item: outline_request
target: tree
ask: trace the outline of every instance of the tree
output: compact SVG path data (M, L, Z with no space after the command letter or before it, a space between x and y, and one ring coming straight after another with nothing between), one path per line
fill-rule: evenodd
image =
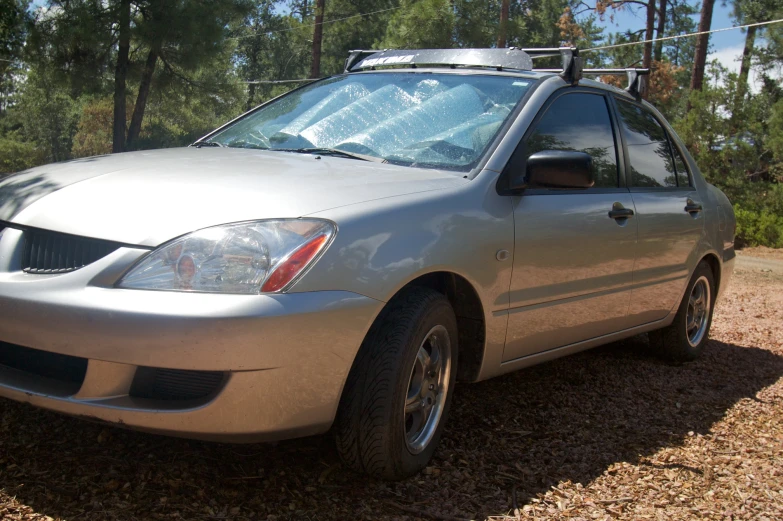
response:
M114 83L113 139L112 152L116 153L124 151L126 135L126 87L130 48L130 22L131 0L119 0L118 9L118 20L119 46L116 61Z
M455 28L455 14L451 6L450 0L404 0L400 9L395 12L391 19L384 38L376 43L375 47L380 48L448 48L454 46L453 35Z
M665 33L667 9L666 8L666 0L660 0L658 10L657 12L658 20L656 36L659 39L663 38ZM663 41L660 40L655 43L654 60L660 62L662 58L663 46Z
M776 10L776 0L735 0L733 7L733 16L737 24L743 25L756 23L764 20ZM746 34L736 92L735 107L745 101L745 97L749 89L749 81L750 71L755 53L755 44L758 31L765 29L754 26L746 29ZM735 118L733 126L738 127L738 123Z
M307 76L311 66L311 49L307 41L311 35L311 28L304 24L296 14L284 15L277 14L274 0L262 0L256 2L253 8L243 19L236 22L230 33L237 43L234 55L238 74L244 81L297 79ZM245 107L246 111L257 104L258 99L267 99L275 94L279 94L285 87L281 85L249 83Z
M26 26L29 20L28 12L29 0L0 0L0 118L13 102L13 98L16 91L17 79L21 73L20 59L22 58L26 36Z
M499 34L497 42L497 47L502 48L506 47L507 28L509 16L509 0L502 0L501 7L501 11L499 27Z
M652 55L653 45L652 40L654 36L655 16L656 12L655 7L655 0L647 0L646 7L646 19L645 40L642 63L642 67L646 68L650 68L652 64Z
M694 57L690 87L691 91L702 89L709 42L709 34L700 34L697 38L697 42ZM698 32L703 33L710 31L712 16L713 12L714 0L703 0L699 24L698 28Z
M321 48L323 35L323 21L325 5L325 0L316 0L315 17L315 23L313 29L312 62L310 74L309 78L316 78L320 77Z

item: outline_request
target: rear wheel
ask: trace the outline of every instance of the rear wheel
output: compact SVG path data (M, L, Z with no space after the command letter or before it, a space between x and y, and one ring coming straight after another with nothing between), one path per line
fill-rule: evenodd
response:
M448 412L456 376L457 350L457 327L455 315L447 299L441 294L427 288L410 288L394 298L371 327L348 377L337 415L335 433L338 451L344 462L357 471L387 479L401 479L411 476L426 466L436 449Z
M700 356L707 341L713 313L715 294L715 282L711 267L703 260L697 267L689 283L674 320L670 326L650 333L651 347L667 359L673 362L684 362L694 360Z

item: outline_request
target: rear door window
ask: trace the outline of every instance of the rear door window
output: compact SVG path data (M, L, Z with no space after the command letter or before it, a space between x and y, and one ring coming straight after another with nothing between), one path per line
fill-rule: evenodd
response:
M690 186L690 181L689 172L683 157L678 148L672 143L672 152L673 150L677 179L677 185L680 187L686 187Z
M631 187L677 187L677 177L674 160L665 130L650 112L638 105L622 100L618 100L618 106L622 130L629 156L630 175Z

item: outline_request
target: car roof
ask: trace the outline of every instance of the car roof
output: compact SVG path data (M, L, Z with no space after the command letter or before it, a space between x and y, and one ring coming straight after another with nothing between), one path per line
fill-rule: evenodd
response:
M344 74L376 73L385 71L474 73L493 75L516 76L539 80L557 76L569 84L603 89L625 97L634 98L645 88L643 78L650 73L650 69L625 68L621 69L584 69L578 48L572 47L546 48L509 48L469 49L419 49L351 50L345 63ZM627 75L630 84L625 90L597 81L584 78L585 74L594 76L613 75ZM534 69L533 58L560 57L563 66L559 69Z

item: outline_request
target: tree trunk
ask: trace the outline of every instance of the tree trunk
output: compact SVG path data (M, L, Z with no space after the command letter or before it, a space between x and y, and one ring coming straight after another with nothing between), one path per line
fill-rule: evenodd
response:
M647 7L647 16L646 23L645 40L649 40L644 45L642 65L645 69L651 67L652 57L652 51L653 45L651 41L654 37L655 19L655 0L648 0Z
M254 101L256 90L256 84L250 83L248 86L248 97L246 105L246 111L251 110L254 106Z
M509 16L509 0L502 0L500 21L499 28L499 34L497 42L497 48L505 48L507 45L507 28Z
M133 143L139 136L148 98L154 71L158 57L158 53L156 49L151 49L149 53L143 70L137 98L131 120L126 143L126 149L130 149Z
M666 18L666 0L660 0L658 12L658 21L656 34L658 39L664 37ZM654 60L660 62L662 58L663 42L659 41L655 43Z
M754 47L757 27L749 27L747 30L740 71L738 81L738 90L746 91L748 87L748 81L751 64L752 55Z
M702 90L709 40L709 34L701 34L697 38L690 88L692 90ZM701 32L706 32L710 30L714 4L714 0L703 0L698 31Z
M312 57L310 78L320 78L320 73L321 48L323 32L323 20L325 5L325 0L316 0L315 23L313 34Z
M741 65L735 95L730 123L731 132L735 133L739 130L742 113L741 107L749 87L748 81L756 35L756 27L749 27L747 30Z
M651 41L653 39L655 23L655 8L656 0L648 0L647 7L647 13L645 37L646 42L644 46L642 65L643 68L650 68L652 64L652 55L653 45ZM642 89L642 98L647 99L649 89ZM648 77L646 81L650 81Z
M131 0L120 0L119 25L119 43L117 61L115 72L114 99L113 132L112 152L116 153L124 151L126 126L126 82L129 60L130 38L130 20Z

